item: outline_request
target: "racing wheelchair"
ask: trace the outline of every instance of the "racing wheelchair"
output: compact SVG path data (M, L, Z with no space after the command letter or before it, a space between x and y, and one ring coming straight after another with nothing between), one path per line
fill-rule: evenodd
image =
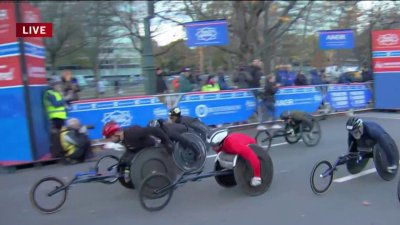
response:
M348 151L348 153L344 155L338 157L338 158L333 165L328 161L324 160L319 162L313 167L310 178L310 182L311 188L314 193L318 195L323 193L327 191L331 185L333 180L334 173L337 169L338 166L345 164L347 169L350 174L358 174L365 168L368 163L370 158L373 158L376 170L379 175L382 179L386 181L390 181L395 178L398 168L394 173L389 173L386 169L388 164L386 155L379 144L376 144L373 148L367 149L358 150L357 152L352 152ZM394 140L390 138L392 147L394 150L394 159L398 167L399 159L399 153L396 146ZM352 143L349 149L351 149Z
M284 128L271 132L266 129L259 130L256 135L255 138L258 144L269 149L271 145L273 138L284 137L287 143L292 144L296 143L302 139L306 146L311 147L315 146L319 143L321 136L321 130L319 122L316 118L312 117L311 120L313 125L311 129L303 123L292 121L284 121Z
M261 185L254 187L250 185L250 181L253 176L253 172L249 163L237 155L228 154L222 152L218 154L214 163L214 170L209 172L204 172L204 166L206 158L206 148L203 142L199 142L199 136L188 133L182 135L194 135L189 139L196 145L196 149L185 149L177 142L172 157L163 158L161 162L167 165L174 165L163 172L149 167L144 174L149 174L140 182L139 193L139 198L142 207L148 211L157 211L163 209L170 201L174 191L178 186L191 181L198 181L205 178L214 177L217 183L224 188L230 188L237 185L245 193L252 196L260 195L266 192L269 188L272 182L273 176L273 163L267 151L257 145L250 146L260 159L261 169L261 176L263 181ZM146 163L145 161L140 162L136 161L132 166L141 167L141 171L146 170L146 167L140 166ZM139 182L137 176L143 172L132 172L132 179L134 183ZM154 155L150 157L150 151L148 154L147 161L154 160Z

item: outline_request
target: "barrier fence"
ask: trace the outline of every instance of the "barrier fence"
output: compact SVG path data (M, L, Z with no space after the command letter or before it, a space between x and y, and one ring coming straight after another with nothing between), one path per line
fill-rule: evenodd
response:
M262 92L262 89L240 89L238 90L233 90L214 92L200 92L180 93L146 96L138 96L100 99L84 100L73 102L70 106L68 117L74 117L80 119L83 124L90 124L95 126L95 129L90 132L90 138L95 139L101 139L101 129L105 123L111 120L115 121L122 127L129 126L134 124L142 126L146 126L149 120L161 118L168 119L168 109L175 106L181 107L182 115L186 115L200 118L206 125L217 125L247 122L253 122L257 123L261 122L264 111L262 101L256 93ZM280 87L275 95L275 116L278 117L284 110L301 110L313 114L322 111L326 113L365 109L373 106L373 98L372 83L369 82L365 83L339 84L334 84L311 86L298 86Z

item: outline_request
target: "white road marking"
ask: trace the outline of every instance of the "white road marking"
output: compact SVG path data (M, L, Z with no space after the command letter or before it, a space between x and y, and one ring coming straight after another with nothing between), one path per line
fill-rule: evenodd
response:
M271 147L279 146L283 145L287 145L288 143L287 142L283 142L283 143L272 144ZM212 158L217 156L217 154L212 154L214 155L208 155L207 158ZM302 142L302 140L299 140L299 142ZM265 147L267 146L263 146L261 147Z
M361 172L357 174L354 174L339 178L334 180L333 182L340 183L354 179L362 176L370 174L376 172L376 169L374 168L372 168Z
M333 182L340 183L345 182L350 180L355 179L359 177L363 176L376 172L376 168L372 168L367 170L366 170L359 173L358 174L350 175L333 180Z

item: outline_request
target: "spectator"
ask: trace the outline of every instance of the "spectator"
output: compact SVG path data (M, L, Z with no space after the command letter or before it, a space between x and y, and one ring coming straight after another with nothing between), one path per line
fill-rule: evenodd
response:
M361 74L363 82L365 82L373 80L373 75L371 71L367 66L368 65L364 65L362 69L362 73Z
M285 85L286 86L293 86L294 84L294 82L296 78L296 72L292 70L292 66L289 64L285 66L287 75L287 79Z
M300 71L297 75L295 80L294 82L296 86L300 86L307 85L308 83L307 79L304 73Z
M51 140L50 147L50 151L53 157L62 157L62 149L59 136L61 130L64 124L67 117L67 113L64 99L63 94L62 82L60 78L56 77L51 80L50 84L51 88L45 91L43 98L43 102L48 118L51 122L51 126L50 139Z
M262 97L262 104L265 108L267 117L267 119L272 119L270 120L274 121L276 120L275 111L275 95L277 91L280 84L276 83L276 75L271 74L267 76L263 94ZM279 128L279 126L277 125L273 125L272 128ZM265 129L265 127L264 126L260 126L257 128Z
M157 78L156 84L156 88L157 94L163 94L168 92L168 89L163 77L164 75L164 74L161 68L157 68L156 71L156 80Z
M100 78L97 83L97 90L100 97L104 95L106 91L105 83L104 79Z
M339 78L338 83L341 84L347 84L352 83L353 80L351 76L351 73L347 72L344 73L339 76Z
M61 79L63 87L63 94L65 98L67 104L70 104L71 101L75 101L79 99L79 95L77 94L80 92L80 88L77 79L73 77L72 73L68 70L64 70L62 75L62 79Z
M218 83L221 90L231 90L232 88L228 86L228 85L225 79L225 73L223 69L224 68L219 68L217 74Z
M184 68L181 75L180 74L179 83L179 87L178 91L181 93L190 92L195 88L195 84L193 84L190 80L191 72L190 74L191 69L187 67L185 68Z
M311 85L319 85L326 84L326 83L322 78L320 73L318 73L317 69L313 69L310 71L311 77Z
M287 80L287 73L285 69L285 66L283 65L280 65L276 66L275 74L276 76L276 82L282 86L286 86Z
M262 68L262 63L260 59L254 59L252 63L248 69L248 71L250 74L250 80L247 80L248 86L250 88L259 88L260 86L260 79L262 76L263 75L261 70Z
M247 71L246 70L244 65L240 65L238 69L234 75L233 82L234 80L235 85L240 89L245 89L249 87L248 82L251 81L251 76L249 72Z
M202 86L201 91L206 92L220 91L220 86L217 81L216 83L217 78L213 75L209 75L207 80L206 84Z
M120 95L122 94L122 90L121 89L119 80L115 80L114 85L115 96L116 95Z

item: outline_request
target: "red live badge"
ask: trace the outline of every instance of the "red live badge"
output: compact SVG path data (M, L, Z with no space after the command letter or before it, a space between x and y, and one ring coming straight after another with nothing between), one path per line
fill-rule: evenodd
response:
M52 37L52 23L16 23L16 36L19 37Z

